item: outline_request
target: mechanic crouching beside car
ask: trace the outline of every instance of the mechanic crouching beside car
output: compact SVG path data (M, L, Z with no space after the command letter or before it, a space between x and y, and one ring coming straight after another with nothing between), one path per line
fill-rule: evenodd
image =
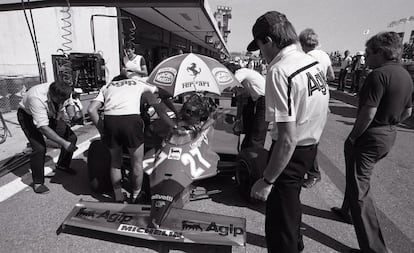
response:
M33 189L35 193L44 194L49 192L48 187L44 185L44 170L46 150L46 144L44 136L61 146L61 151L56 165L56 169L66 172L71 175L75 175L76 171L70 168L73 153L76 149L77 137L68 124L64 120L65 110L70 120L75 114L74 105L71 97L72 87L62 82L56 81L57 82L39 84L31 88L25 95L20 103L17 115L19 123L32 148L32 152L30 156L30 166L32 171L33 185Z
M144 154L144 124L140 114L141 100L145 101L155 109L161 119L164 121L173 129L177 128L174 121L167 116L165 106L155 93L157 92L157 88L139 79L129 79L124 75L121 74L113 79L111 82L102 87L97 97L91 103L88 108L88 112L93 123L97 128L103 141L110 151L111 157L111 166L110 175L114 193L114 200L117 202L124 202L124 197L121 184L122 175L121 170L123 150L128 150L131 162L130 180L132 184L132 189L130 197L130 203L141 203L145 198L147 193L141 190L143 178L143 167L142 163ZM100 118L98 110L103 106L103 122Z

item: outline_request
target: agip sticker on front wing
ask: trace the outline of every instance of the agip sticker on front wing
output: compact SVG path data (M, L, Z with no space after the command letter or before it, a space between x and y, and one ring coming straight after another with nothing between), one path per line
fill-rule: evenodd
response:
M234 217L217 214L210 214L191 210L172 208L161 228L152 228L147 225L150 219L150 206L99 202L91 201L80 201L73 209L66 218L62 225L62 232L65 232L65 225L69 226L82 228L150 240L176 242L239 246L245 246L246 240L246 222L245 218Z

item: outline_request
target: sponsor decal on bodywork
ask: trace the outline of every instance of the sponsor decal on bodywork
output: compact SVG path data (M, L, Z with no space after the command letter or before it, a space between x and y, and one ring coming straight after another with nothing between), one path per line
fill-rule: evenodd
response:
M176 160L180 160L181 158L182 148L176 147L170 147L168 157L168 159Z
M140 205L109 203L90 201L79 201L66 218L62 224L63 232L66 230L66 226L70 226L126 236L148 240L157 241L168 241L188 243L225 245L238 246L246 246L246 222L244 218L204 213L191 210L172 208L160 228L155 228L149 225L151 218L150 210L148 205ZM169 196L158 196L159 200L168 203Z
M133 217L132 216L122 212L111 212L110 210L106 210L102 212L96 212L95 210L84 208L80 208L78 212L76 213L75 217L80 217L84 219L103 219L107 221L105 222L126 222L131 221Z
M157 72L154 79L154 82L160 85L167 86L172 86L177 74L177 70L173 68L169 67L164 67L166 68L160 68Z
M165 195L155 194L151 196L151 199L154 200L163 200L171 202L173 201L173 197L168 195Z
M188 230L197 231L204 232L202 231L208 232L212 231L222 236L228 236L232 235L235 237L239 235L244 235L245 232L243 228L241 227L234 226L233 224L225 225L219 225L215 222L211 222L209 225L203 224L196 222L192 221L184 220L182 222L182 229L183 231ZM205 228L202 227L204 226Z
M183 236L181 232L171 231L173 230L160 229L144 227L137 226L126 224L120 224L117 230L117 231L135 234L144 235L153 235L167 237L177 239L183 239Z

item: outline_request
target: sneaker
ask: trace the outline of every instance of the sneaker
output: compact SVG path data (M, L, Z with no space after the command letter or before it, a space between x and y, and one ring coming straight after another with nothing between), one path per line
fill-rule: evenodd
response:
M349 224L353 224L352 218L350 214L346 213L341 209L343 208L336 207L332 207L331 210L332 212L341 218L344 222Z
M64 172L70 175L75 175L78 173L75 170L69 167L67 168L62 166L56 165L56 170L59 170Z
M306 179L304 181L302 186L305 188L310 188L314 186L314 185L320 181L321 181L321 177L320 176L318 177L309 177Z
M43 184L34 184L33 187L34 192L40 194L46 194L50 192L49 188Z

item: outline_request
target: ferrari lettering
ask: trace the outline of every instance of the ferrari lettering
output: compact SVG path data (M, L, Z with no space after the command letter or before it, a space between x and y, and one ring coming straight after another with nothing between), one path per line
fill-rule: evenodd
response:
M314 91L318 90L318 91L322 92L323 96L327 94L327 87L325 79L323 76L323 72L321 71L319 72L313 76L312 74L308 72L306 73L308 81L308 96L312 96Z
M185 88L190 88L194 86L192 85L195 85L199 87L210 87L210 83L207 81L194 81L190 82L183 82L182 85L183 90Z
M182 239L183 237L182 233L169 230L150 228L146 228L132 225L124 224L120 224L120 225L117 230L121 232L132 233L136 234L149 235L154 235L167 237L171 237L175 239Z
M244 232L243 228L239 227L234 227L233 224L230 224L230 226L218 226L215 222L211 222L211 224L207 227L205 231L214 231L218 233L219 235L223 236L227 236L232 234L235 238L237 235L241 235L245 233Z

